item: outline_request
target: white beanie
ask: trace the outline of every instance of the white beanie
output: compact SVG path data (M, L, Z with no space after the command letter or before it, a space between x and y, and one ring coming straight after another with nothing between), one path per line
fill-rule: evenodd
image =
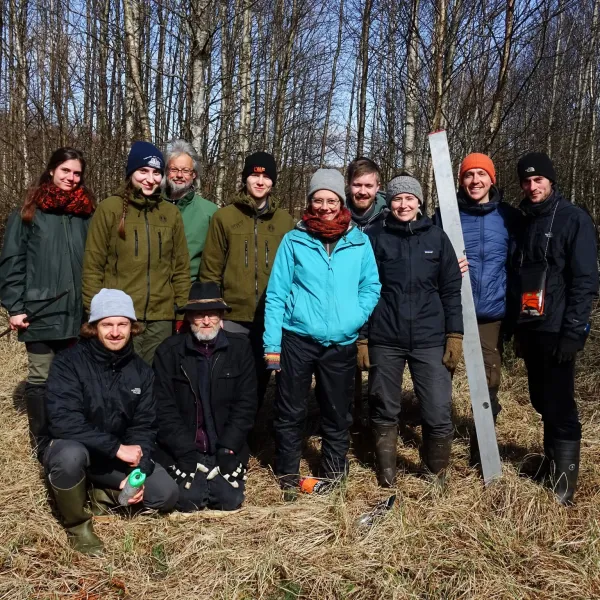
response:
M345 184L344 179L341 173L335 169L318 169L313 175L309 184L307 197L309 202L315 192L321 190L328 190L338 195L342 203L344 203L345 197Z
M137 321L133 303L131 297L121 290L103 288L92 298L91 307L88 323L93 323L108 317L126 317L133 321Z

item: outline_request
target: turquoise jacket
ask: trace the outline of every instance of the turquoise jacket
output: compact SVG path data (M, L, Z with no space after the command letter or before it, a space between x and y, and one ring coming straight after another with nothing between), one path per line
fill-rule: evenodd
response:
M321 241L308 232L301 221L294 230L285 235L277 252L266 293L265 329L264 342L265 352L281 352L282 329L310 338L323 346L351 344L357 340L359 330L368 319L378 302L381 287L374 255L368 237L352 224L344 236L339 240L330 256Z

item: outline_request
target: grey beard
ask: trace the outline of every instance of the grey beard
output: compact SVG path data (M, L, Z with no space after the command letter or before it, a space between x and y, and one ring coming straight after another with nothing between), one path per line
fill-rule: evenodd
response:
M167 178L165 186L168 199L176 200L180 199L186 195L194 186L194 180L187 184L177 184L170 181Z
M196 339L200 342L207 342L213 340L218 335L220 327L209 333L202 333L199 331L195 331L192 327L192 332Z

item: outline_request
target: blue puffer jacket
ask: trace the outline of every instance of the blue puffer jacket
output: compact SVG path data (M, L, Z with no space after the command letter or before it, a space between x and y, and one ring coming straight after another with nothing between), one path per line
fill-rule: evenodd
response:
M460 187L457 195L466 254L469 264L469 268L477 319L481 321L492 321L504 319L506 312L507 278L507 263L510 255L514 250L516 233L521 216L518 210L503 202L500 191L494 185L490 191L490 202L483 204L472 203Z
M321 241L308 232L301 220L294 230L285 235L277 252L267 289L266 298L264 345L266 352L280 352L281 347L282 329L310 338L323 346L351 344L357 340L359 330L368 319L377 303L381 287L374 255L368 237L352 224L346 234L339 240L330 256Z

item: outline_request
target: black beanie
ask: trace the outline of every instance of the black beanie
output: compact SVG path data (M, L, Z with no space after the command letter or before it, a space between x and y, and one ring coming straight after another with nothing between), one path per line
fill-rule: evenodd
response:
M542 176L547 178L554 184L556 180L556 175L552 161L546 153L540 152L534 152L524 155L518 162L517 169L520 182L532 176Z
M271 179L273 186L276 184L277 174L276 164L273 155L266 152L258 151L246 157L242 174L242 183L245 184L248 176L253 174L258 175L262 174Z

